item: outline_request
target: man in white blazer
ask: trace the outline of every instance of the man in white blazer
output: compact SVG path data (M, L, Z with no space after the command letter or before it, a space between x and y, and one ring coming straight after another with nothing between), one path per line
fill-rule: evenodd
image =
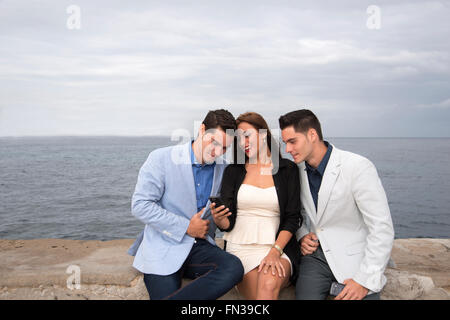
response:
M132 266L144 274L144 282L152 300L166 299L183 300L204 300L217 299L235 286L243 278L243 268L239 259L218 247L215 242L216 218L210 211L208 196L219 193L224 169L226 165L225 161L216 161L232 143L234 135L226 134L227 130L235 130L235 119L228 111L221 109L208 112L199 130L199 135L195 140L184 144L161 148L152 151L140 170L135 190L132 199L132 214L145 224L145 228L128 252L136 257ZM181 289L181 281L184 276L195 280Z
M337 282L346 286L334 299L341 300L379 299L379 294L386 282L384 272L389 260L394 238L394 231L387 199L375 166L367 159L359 155L339 149L323 140L320 123L316 116L309 110L305 109L291 112L279 118L283 141L286 145L286 152L290 153L300 169L302 214L305 222L296 234L302 255L296 287L296 298L301 300L308 299L327 299L332 283Z

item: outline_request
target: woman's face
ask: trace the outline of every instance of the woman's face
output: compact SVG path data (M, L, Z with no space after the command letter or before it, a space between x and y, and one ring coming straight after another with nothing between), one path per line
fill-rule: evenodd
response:
M250 124L246 122L241 122L237 128L238 137L238 141L240 148L244 151L248 158L252 159L256 159L256 158L259 153L260 149L264 144L263 140L267 135L266 129L258 130Z

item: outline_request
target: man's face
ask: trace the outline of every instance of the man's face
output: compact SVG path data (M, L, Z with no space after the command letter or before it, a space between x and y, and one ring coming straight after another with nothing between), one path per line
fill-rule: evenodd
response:
M216 158L224 154L229 146L233 143L233 136L226 134L222 129L217 128L215 129L211 129L207 130L203 136L202 141L202 158L205 163L213 163Z
M312 152L313 147L311 142L308 138L306 134L295 131L293 126L289 126L282 130L282 139L286 146L286 152L291 154L295 163L300 163L308 160Z

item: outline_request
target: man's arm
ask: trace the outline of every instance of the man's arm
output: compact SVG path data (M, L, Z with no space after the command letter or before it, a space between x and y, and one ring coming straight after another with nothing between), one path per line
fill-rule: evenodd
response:
M309 227L310 223L309 222L309 218L306 214L304 210L303 209L301 213L302 217L302 223L299 229L297 230L296 235L297 242L301 242L299 241L306 235L310 233L310 229Z
M139 220L178 242L182 240L189 226L190 220L184 217L175 214L161 207L158 203L165 191L164 176L165 175L163 159L158 153L153 150L139 172L136 187L132 199L132 214Z
M352 181L352 190L354 198L369 232L367 239L367 245L365 249L365 254L360 266L359 270L354 277L353 280L370 290L374 292L380 292L384 284L382 277L391 254L394 238L394 231L387 198L375 167L370 161L364 158L359 165L355 168Z

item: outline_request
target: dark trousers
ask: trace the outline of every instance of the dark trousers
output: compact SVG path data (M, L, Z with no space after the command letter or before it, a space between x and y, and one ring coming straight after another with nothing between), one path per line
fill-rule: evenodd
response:
M165 299L174 300L213 300L218 298L226 293L242 280L244 271L242 264L239 258L224 251L220 248L211 244L207 241L202 239L196 239L192 249L180 270L172 274L165 276L150 274L144 274L144 282L149 293L150 299L155 300ZM189 278L194 280L181 289L181 282L183 277Z
M312 254L301 257L299 271L299 275L296 284L296 300L324 300L328 297L331 285L336 280L327 262L321 246L319 246L317 250ZM363 300L380 300L380 293L375 293L366 296Z

